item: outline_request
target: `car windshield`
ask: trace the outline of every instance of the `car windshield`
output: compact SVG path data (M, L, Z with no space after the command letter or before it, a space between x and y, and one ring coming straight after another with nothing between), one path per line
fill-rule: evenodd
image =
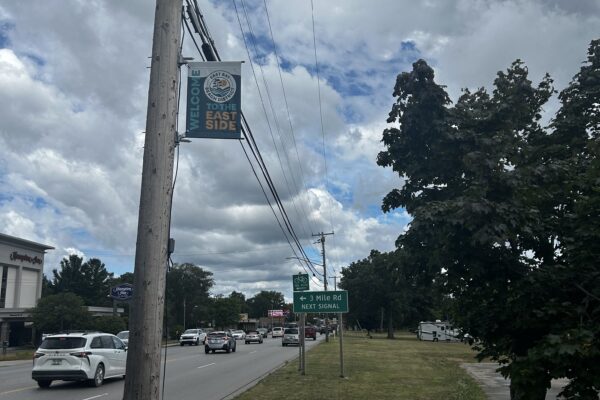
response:
M298 334L298 329L296 328L287 328L284 333L287 334Z
M40 348L47 349L72 349L81 348L85 347L86 338L80 337L50 337L45 339L40 346Z
M124 332L119 332L117 335L118 338L123 339L128 339L129 333L129 331L122 331Z
M252 331L248 332L248 335L256 335L259 333L256 331Z
M234 330L236 331L232 331L235 333L245 333L241 330Z
M198 333L198 330L196 329L188 329L186 330L185 330L184 334L193 334Z
M208 335L211 337L222 337L226 335L226 333L224 332L212 332Z

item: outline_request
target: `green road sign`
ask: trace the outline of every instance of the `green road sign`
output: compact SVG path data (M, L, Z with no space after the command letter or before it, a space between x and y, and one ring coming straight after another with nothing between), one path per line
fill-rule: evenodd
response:
M309 278L308 274L299 274L297 275L293 275L293 290L296 291L305 291L309 290Z
M310 312L319 313L348 313L348 296L347 291L310 291L308 292L294 292L293 311L295 313L306 313Z

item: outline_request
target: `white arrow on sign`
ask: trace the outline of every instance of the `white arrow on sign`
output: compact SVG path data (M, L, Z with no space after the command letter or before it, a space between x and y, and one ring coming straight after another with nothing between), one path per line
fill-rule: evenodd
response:
M303 301L307 298L303 296L302 296L298 298L302 301Z

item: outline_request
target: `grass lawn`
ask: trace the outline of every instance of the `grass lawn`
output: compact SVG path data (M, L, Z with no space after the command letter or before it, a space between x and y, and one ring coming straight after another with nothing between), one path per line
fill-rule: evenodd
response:
M418 341L413 334L398 332L394 340L387 340L384 335L374 335L371 340L362 333L347 332L344 336L344 356L345 378L340 378L339 342L337 338L327 343L323 342L307 353L306 376L299 375L297 359L272 374L246 392L235 398L237 400L265 400L285 398L287 400L339 399L348 400L356 399L365 400L403 399L412 400L485 400L485 396L474 380L458 365L462 362L475 362L474 353L467 345L460 343L438 343Z
M29 349L31 350L20 350L8 352L4 355L0 349L0 361L4 361L25 360L32 360L35 350L33 349Z

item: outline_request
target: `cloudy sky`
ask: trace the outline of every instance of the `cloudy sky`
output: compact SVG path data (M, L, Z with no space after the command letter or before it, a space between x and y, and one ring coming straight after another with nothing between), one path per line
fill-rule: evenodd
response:
M557 89L563 89L578 70L591 40L600 36L600 3L596 0L455 0L372 0L251 0L197 1L223 60L243 60L242 107L302 246L313 259L320 260L320 245L314 244L316 232L336 232L326 240L328 275L333 276L351 262L366 257L371 249L390 251L397 237L411 220L403 210L383 215L380 208L383 196L403 182L389 170L375 165L397 73L410 70L412 62L423 57L435 70L437 83L444 84L454 101L462 88L490 87L497 71L507 68L517 57L525 62L535 83L547 72L554 78ZM58 0L36 1L0 0L0 232L56 247L46 257L45 273L59 266L60 260L70 252L101 259L115 275L133 271L140 189L154 9L154 0ZM261 290L278 290L291 299L291 275L303 271L294 255L267 202L238 141L197 139L180 145L178 175L174 194L171 236L176 240L175 262L191 262L215 273L214 294L242 291L249 297ZM201 60L186 31L182 55ZM557 106L556 99L546 106L550 114ZM316 276L310 288L323 289ZM315 42L320 81L317 85Z

